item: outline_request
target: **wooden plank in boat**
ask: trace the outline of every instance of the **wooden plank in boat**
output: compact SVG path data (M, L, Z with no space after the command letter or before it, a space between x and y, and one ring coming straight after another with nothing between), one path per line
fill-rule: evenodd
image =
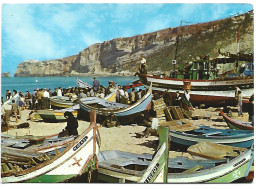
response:
M165 114L168 121L173 121L173 117L172 116L169 108L165 108L164 111Z
M182 112L180 108L181 107L175 106L174 105L171 109L171 111L172 111L174 116L176 120L183 119L184 119L183 113Z
M164 102L163 98L159 98L161 99L153 100L153 102L154 106L162 104L164 104Z
M213 159L224 159L228 157L235 157L239 155L242 152L246 150L246 148L243 148L230 146L219 144L207 142L201 142L194 145L190 146L187 150L190 154L206 158Z

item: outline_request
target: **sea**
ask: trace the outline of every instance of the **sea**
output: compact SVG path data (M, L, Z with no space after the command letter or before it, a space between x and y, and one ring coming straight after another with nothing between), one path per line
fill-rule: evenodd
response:
M10 90L12 92L14 89L18 91L18 93L22 91L24 95L28 90L31 94L32 93L34 89L45 88L49 89L50 88L52 92L53 92L55 88L61 87L64 88L75 87L77 86L76 81L76 77L4 77L2 78L1 79L1 96L5 99L6 90ZM129 76L106 76L104 77L96 77L100 82L100 84L106 87L108 86L108 82L113 80L115 84L124 85L130 84L132 82L139 79L137 78L139 77ZM79 79L92 85L93 83L93 78L92 76L90 77L79 77Z

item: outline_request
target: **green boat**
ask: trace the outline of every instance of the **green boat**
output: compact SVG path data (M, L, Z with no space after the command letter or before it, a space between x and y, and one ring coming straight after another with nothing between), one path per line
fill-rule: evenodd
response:
M90 174L93 170L97 169L97 155L99 152L99 144L100 138L97 126L95 122L96 115L92 112L91 119L91 123L89 127L80 135L76 139L70 143L66 147L57 146L56 150L50 151L44 153L38 152L31 153L22 150L14 156L13 150L9 149L2 152L1 157L1 170L2 183L15 183L19 182L38 183L51 183L66 182L80 178L83 175ZM88 181L86 176L85 182Z
M113 150L111 154L109 151L100 152L98 158L100 162L98 169L98 176L97 178L98 182L119 183L127 183L131 182L138 183L167 183L168 161L168 150L169 146L168 142L169 136L169 131L168 127L158 127L159 137L159 145L158 150L152 155L151 161L147 164L141 165L141 171L136 171L116 165L116 164L128 159L124 157L122 160L116 159L113 160L113 156L111 156L114 151ZM130 162L130 167L137 165ZM105 154L108 154L108 162L106 159Z

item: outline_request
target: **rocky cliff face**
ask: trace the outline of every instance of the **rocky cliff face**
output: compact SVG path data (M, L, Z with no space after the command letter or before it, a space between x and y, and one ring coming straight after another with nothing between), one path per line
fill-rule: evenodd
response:
M2 74L1 72L1 77L10 77L10 72L3 72Z
M167 71L172 67L171 63L173 59L177 59L177 64L181 64L192 59L196 58L196 56L209 54L211 58L215 58L219 55L218 50L233 53L237 53L237 37L239 32L240 53L253 53L254 40L253 33L253 11L245 14L234 17L207 23L169 28L154 32L125 38L118 38L92 45L75 55L60 59L41 61L25 61L18 65L15 76L44 76L71 75L110 74L116 74L124 72L134 73L139 65L141 55L147 59L148 67L148 71L154 71L158 70Z

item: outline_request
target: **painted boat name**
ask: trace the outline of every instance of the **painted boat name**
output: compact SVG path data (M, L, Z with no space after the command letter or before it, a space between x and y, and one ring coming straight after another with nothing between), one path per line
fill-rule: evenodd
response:
M87 141L88 137L86 135L77 145L73 147L73 150L76 151L83 143Z
M233 167L235 167L244 162L245 160L246 162L246 158L245 158L241 160L240 161L233 165Z
M155 173L159 167L159 163L157 163L152 170L145 181L143 182L145 183L149 183L149 182L152 178Z

